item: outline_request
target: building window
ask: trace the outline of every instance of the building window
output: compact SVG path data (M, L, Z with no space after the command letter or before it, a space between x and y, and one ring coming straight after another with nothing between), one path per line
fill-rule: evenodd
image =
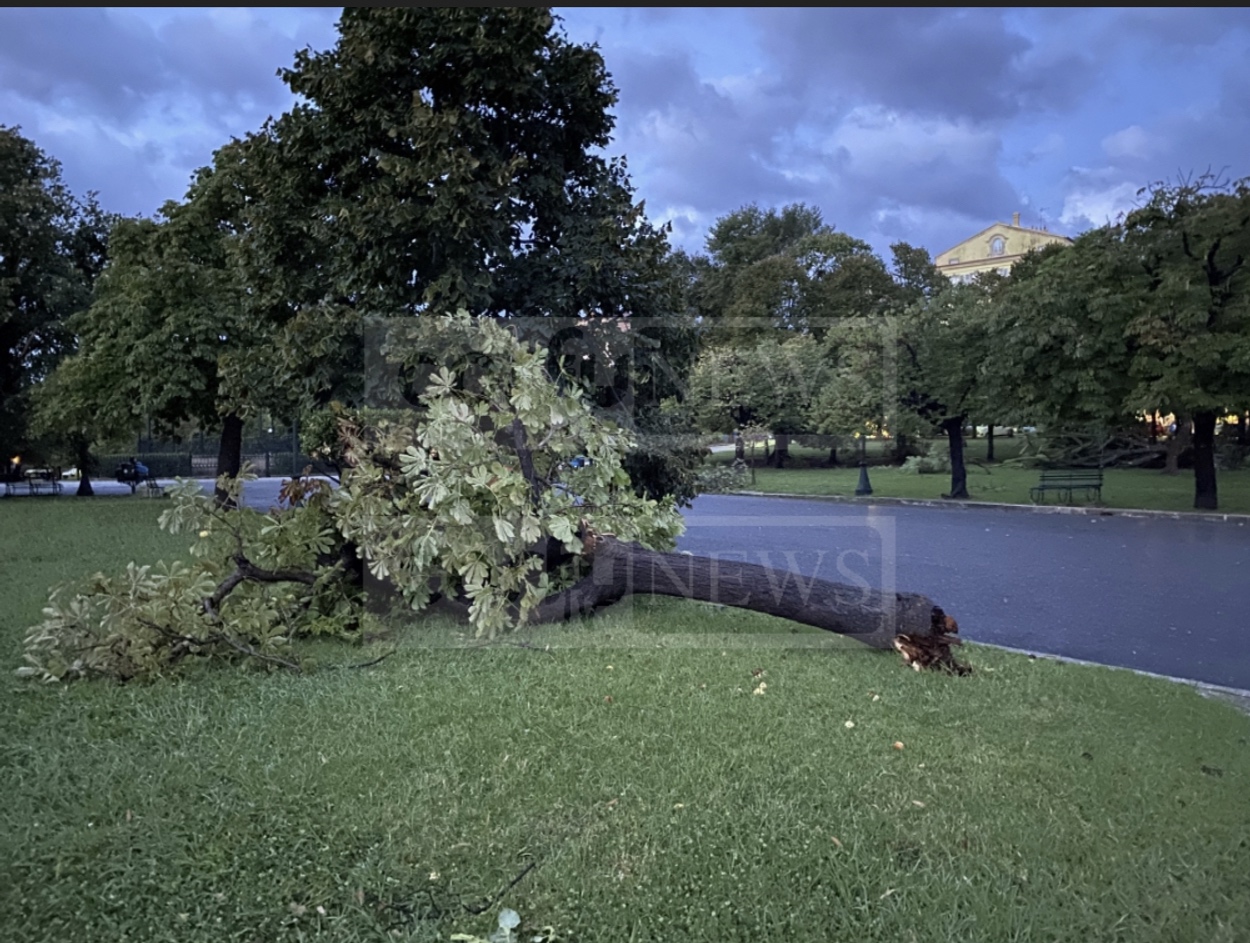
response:
M1002 276L1006 276L1009 275L1009 267L1000 267L997 269L997 273Z
M946 264L951 265L958 264L961 259L957 256L953 256L948 259Z
M1005 250L1005 242L1004 238L1000 236L996 236L991 240L990 247L991 256L1000 256L1004 254Z

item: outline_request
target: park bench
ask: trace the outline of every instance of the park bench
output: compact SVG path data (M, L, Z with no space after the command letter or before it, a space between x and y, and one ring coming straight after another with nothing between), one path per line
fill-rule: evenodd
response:
M154 473L140 474L131 462L121 462L114 471L117 482L129 485L132 495L136 493L137 489L142 486L146 496L156 496L161 494L161 487Z
M20 486L24 485L26 494L31 496L43 494L48 495L59 495L62 491L60 469L52 468L32 468L23 470L20 475L13 475L5 479L5 494L14 496L21 495Z
M1039 483L1030 490L1031 499L1035 502L1043 500L1047 491L1054 491L1065 497L1067 503L1071 503L1075 492L1084 492L1086 496L1092 495L1096 500L1101 501L1101 490L1103 482L1103 469L1055 469L1042 471Z

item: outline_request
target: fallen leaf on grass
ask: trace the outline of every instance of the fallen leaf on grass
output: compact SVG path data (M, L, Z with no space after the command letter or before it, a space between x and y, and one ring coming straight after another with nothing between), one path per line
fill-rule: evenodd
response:
M891 888L886 890L879 898L879 900L883 900L894 893L896 889Z
M855 727L855 723L851 720L847 720L844 724L844 728L851 729Z
M603 699L604 703L613 703L613 698L610 696L605 696Z
M830 836L830 840L836 847L840 848L844 847L843 846L842 842L835 836Z
M892 745L895 750L900 750L900 751L904 749L904 743L901 741L895 741Z
M921 801L917 800L912 800L912 804L920 808L924 808L926 804Z

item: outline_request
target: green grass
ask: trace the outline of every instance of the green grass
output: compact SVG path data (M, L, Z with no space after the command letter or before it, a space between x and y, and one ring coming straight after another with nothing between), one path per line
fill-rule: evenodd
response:
M1186 470L1177 475L1165 475L1157 470L1131 469L1107 469L1104 474L1101 505L1109 508L1193 511L1194 484L1192 471ZM796 466L782 469L756 468L749 489L778 494L853 496L860 480L858 467L828 468L802 466L827 456L807 449L796 449ZM968 469L968 488L972 500L996 503L1031 504L1030 489L1039 482L1039 470L999 464L971 465ZM895 466L873 465L868 469L874 497L937 499L950 490L950 475L903 473ZM1250 514L1250 469L1218 472L1219 512ZM1000 439L996 441L996 460L1000 462L1017 455L1020 439ZM985 439L969 442L969 461L984 463ZM717 453L712 459L720 464L732 460L732 453ZM1093 501L1077 496L1075 505L1094 505ZM1050 494L1046 503L1058 503L1058 496Z
M313 652L323 669L302 677L205 666L186 679L142 685L36 686L7 675L0 683L0 922L6 941L447 940L453 932L488 933L500 906L516 908L531 934L550 924L562 940L1243 941L1250 917L1244 877L1250 870L1250 719L1185 687L1118 671L1058 664L971 645L975 675L963 679L907 671L892 654L860 652L840 639L751 614L671 600L616 607L586 626L543 629L484 647L437 619L406 628L397 640L360 649L321 644ZM108 499L85 502L0 501L0 657L16 665L23 627L35 620L50 578L167 553L174 542L152 531L152 503ZM368 670L333 670L390 649L396 654Z

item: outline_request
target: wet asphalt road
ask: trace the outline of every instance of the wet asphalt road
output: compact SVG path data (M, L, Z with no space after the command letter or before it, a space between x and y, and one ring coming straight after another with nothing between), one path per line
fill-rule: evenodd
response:
M863 506L818 501L704 495L685 514L688 530L679 543L679 549L786 568L840 582L922 593L956 617L965 638L1250 690L1250 524L1042 513L993 509Z
M831 580L925 594L958 619L964 638L1250 690L1250 524L1040 513L994 509L863 506L813 500L704 495L685 513L687 528L678 549L781 567ZM262 479L246 485L245 504L264 510L276 502L281 479ZM128 493L128 487L107 480L96 484L98 494Z

